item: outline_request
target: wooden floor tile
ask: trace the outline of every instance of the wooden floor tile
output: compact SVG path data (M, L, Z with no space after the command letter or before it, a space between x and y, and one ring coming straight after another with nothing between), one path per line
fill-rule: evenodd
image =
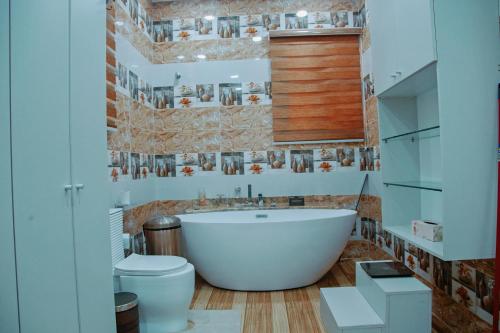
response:
M234 293L232 309L236 310L240 310L241 314L241 324L242 322L241 328L241 332L243 332L244 328L245 315L246 311L247 296L247 292L239 291L235 291Z
M272 313L271 294L268 292L247 292L247 301L245 313L244 328L243 333L273 333Z
M289 333L289 328L287 312L283 291L275 291L271 292L272 310L273 333Z
M304 288L299 288L301 289L285 290L284 295L289 323L290 333L302 333L306 332L311 333L321 333L321 330L315 316L313 307L309 299L307 292Z
M191 308L194 309L206 309L208 303L213 290L213 287L206 283L201 286L201 287L198 292L195 299L194 297L193 299Z
M320 329L320 332L324 333L324 331L321 320L320 311L320 288L316 285L311 285L313 286L308 286L306 289L308 296L313 308L315 317L316 320Z
M234 291L226 290L217 288L213 288L213 289L206 307L207 310L223 310L232 309L233 305Z

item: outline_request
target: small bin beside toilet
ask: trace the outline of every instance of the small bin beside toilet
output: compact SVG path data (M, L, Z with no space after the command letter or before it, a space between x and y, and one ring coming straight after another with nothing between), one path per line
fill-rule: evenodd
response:
M151 219L143 225L144 234L146 239L146 247L148 255L170 255L181 256L181 221L177 216L158 215Z
M138 302L138 298L136 294L128 292L119 292L114 294L115 304L115 309L116 321L117 333L140 333L139 315Z

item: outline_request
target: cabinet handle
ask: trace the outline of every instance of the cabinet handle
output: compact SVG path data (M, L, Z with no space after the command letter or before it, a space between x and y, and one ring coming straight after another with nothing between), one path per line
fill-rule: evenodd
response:
M83 190L84 188L84 184L75 184L75 188L78 190Z
M395 78L398 76L395 74L391 74L390 77Z
M64 185L64 188L65 192L71 191L73 187L72 185Z

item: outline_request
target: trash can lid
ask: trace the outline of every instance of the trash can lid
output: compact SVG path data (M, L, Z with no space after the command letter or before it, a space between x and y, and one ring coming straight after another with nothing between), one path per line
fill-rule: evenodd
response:
M138 297L136 294L128 292L119 292L114 294L115 304L115 311L116 313L121 312L123 312L133 308L138 305Z
M181 226L181 221L177 216L159 215L154 217L144 224L143 227L144 230L164 230L180 228Z

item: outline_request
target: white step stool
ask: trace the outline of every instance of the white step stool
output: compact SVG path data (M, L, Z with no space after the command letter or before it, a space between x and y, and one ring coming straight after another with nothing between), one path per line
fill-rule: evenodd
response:
M320 315L327 333L382 333L384 323L364 298L355 287L342 287L340 288L322 288L320 292Z
M369 333L373 332L394 333L430 333L432 324L432 293L430 289L415 278L411 277L393 278L371 278L364 270L358 261L356 265L356 287L344 288L321 288L320 314L327 333Z

